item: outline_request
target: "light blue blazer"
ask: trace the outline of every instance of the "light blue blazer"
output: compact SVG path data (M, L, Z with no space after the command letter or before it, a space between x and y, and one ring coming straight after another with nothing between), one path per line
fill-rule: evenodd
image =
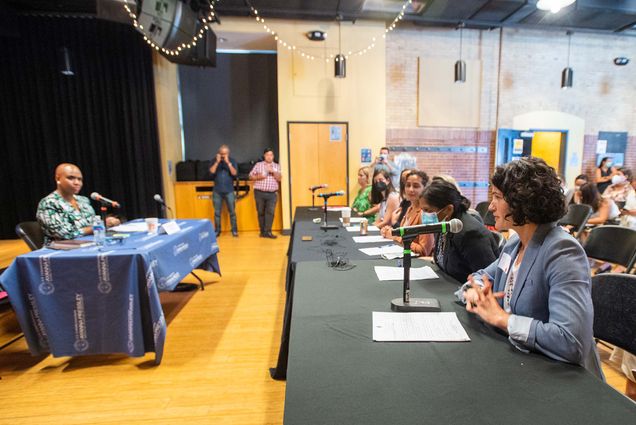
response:
M591 296L591 282L589 262L581 245L569 234L554 223L539 225L526 250L519 268L510 304L512 314L520 317L514 322L525 324L521 328L529 329L526 342L522 342L511 335L512 343L528 350L542 353L555 360L578 364L602 379L603 375L593 336L593 306ZM495 292L504 291L508 273L517 254L520 242L516 235L508 241L498 259L486 268L476 272L475 275L487 274L491 281ZM506 255L510 258L509 267L506 267ZM498 302L503 305L503 299Z

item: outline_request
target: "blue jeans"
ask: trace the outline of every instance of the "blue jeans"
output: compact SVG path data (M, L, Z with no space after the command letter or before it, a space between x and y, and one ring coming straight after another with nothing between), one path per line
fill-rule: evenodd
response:
M236 233L237 231L236 215L235 210L235 196L234 192L224 194L213 192L213 201L215 220L215 229L217 233L221 232L221 214L222 204L223 200L224 200L228 210L230 217L232 232Z

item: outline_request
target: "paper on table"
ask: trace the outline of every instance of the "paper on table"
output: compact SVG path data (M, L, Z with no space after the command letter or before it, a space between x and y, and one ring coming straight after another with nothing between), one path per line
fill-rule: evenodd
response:
M359 224L362 220L366 219L363 217L350 217L350 223L357 223ZM342 217L341 217L338 219L342 222L343 221Z
M358 232L360 231L360 227L358 226L353 226L349 227L345 227L348 232ZM377 226L369 225L367 229L367 231L378 231L380 230Z
M390 240L391 239L386 239L382 236L380 235L375 235L373 236L363 236L353 237L354 242L359 243L372 243L385 242L389 242Z
M383 255L388 257L393 256L393 258L397 258L400 256L402 256L404 248L399 245L395 244L393 245L389 245L378 247L362 248L358 250L369 256ZM389 258L387 259L393 259Z
M404 270L402 267L380 266L375 266L374 269L379 280L382 281L402 281L403 279ZM410 269L410 280L414 280L435 279L439 277L428 265L423 267Z
M405 313L383 312L373 312L373 341L435 341L439 342L470 341L469 337L459 321L455 312L447 312L435 313L425 312Z
M108 229L117 232L129 233L130 232L148 232L148 225L144 222L132 222L130 223L121 224Z

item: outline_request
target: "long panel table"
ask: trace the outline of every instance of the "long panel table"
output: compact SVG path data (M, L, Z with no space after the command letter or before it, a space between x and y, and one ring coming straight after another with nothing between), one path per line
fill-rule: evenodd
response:
M50 353L55 356L71 356L91 354L122 353L132 356L142 356L147 352L156 352L156 364L161 362L166 332L166 324L159 298L158 291L171 291L189 273L196 267L221 273L216 255L219 250L210 220L178 220L181 230L175 234L133 234L120 244L84 248L68 251L53 250L45 248L19 256L0 277L0 282L7 291L32 355Z
M452 294L459 284L439 270L440 279L412 282L412 295L418 297L434 297L440 300L442 311L455 312L472 341L457 343L380 343L372 341L372 311L390 311L390 300L401 296L402 282L379 282L373 270L373 265L387 265L388 261L354 261L357 267L349 271L337 271L327 266L324 261L296 263L291 333L285 404L285 424L500 424L623 424L636 422L636 404L614 390L581 367L553 361L542 355L521 353L507 339L454 302Z
M286 375L288 356L289 339L293 301L295 273L296 266L299 262L308 261L315 261L321 259L326 263L328 253L345 256L347 260L362 260L379 257L370 257L360 252L358 248L377 246L382 244L356 244L353 240L353 236L358 236L357 232L348 232L344 227L328 230L320 229L321 223L312 222L317 218L323 218L323 212L320 208L316 210L308 207L297 207L295 213L287 255L288 259L285 284L286 292L286 300L280 346L278 359L276 367L270 369L270 376L277 380L284 380ZM331 224L339 224L340 212L329 211L327 220ZM312 241L302 241L303 236L310 236ZM377 231L368 234L379 235Z

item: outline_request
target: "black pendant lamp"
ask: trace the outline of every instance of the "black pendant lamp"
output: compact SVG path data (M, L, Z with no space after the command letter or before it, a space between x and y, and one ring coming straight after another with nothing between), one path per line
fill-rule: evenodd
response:
M342 16L338 14L337 18L339 27L339 53L336 55L334 64L335 68L334 74L336 78L346 78L346 57L342 54L341 43L341 26Z
M562 70L561 81L561 88L565 90L573 87L573 69L569 66L570 54L571 42L571 38L572 32L569 31L567 32L568 40L567 67Z
M454 83L464 83L466 80L466 63L462 59L462 53L463 31L464 23L460 23L458 27L460 31L460 43L459 56L459 60L455 62L454 69Z

